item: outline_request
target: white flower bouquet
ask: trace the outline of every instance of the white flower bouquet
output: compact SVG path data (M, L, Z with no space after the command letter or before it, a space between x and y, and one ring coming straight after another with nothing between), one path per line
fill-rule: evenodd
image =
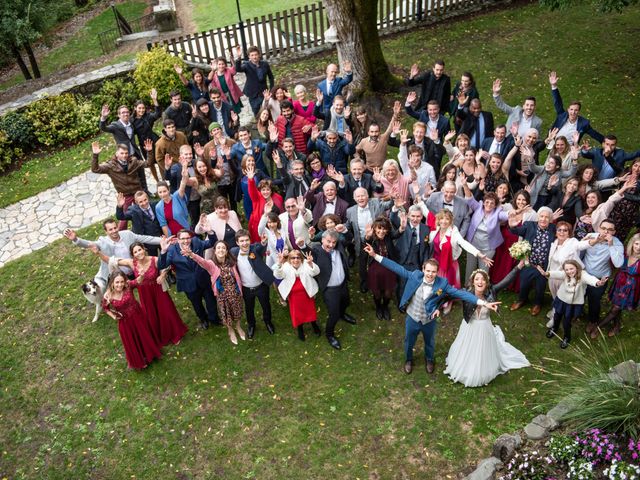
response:
M524 260L526 264L527 262L532 250L531 244L525 240L521 240L514 243L509 249L509 253L511 257L519 261Z

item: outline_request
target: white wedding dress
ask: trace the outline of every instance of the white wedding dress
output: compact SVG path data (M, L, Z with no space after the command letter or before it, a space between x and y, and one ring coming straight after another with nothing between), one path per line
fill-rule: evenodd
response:
M457 336L450 348L446 361L447 367L444 372L454 381L462 383L467 387L476 387L488 384L498 375L506 372L511 369L521 368L531 366L523 353L505 341L504 335L499 326L492 325L488 308L482 307L475 310L471 320L467 323L463 318Z

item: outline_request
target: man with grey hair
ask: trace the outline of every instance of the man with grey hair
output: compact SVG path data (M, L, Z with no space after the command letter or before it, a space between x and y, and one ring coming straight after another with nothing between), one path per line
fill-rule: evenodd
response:
M335 327L340 318L348 323L355 324L356 320L346 312L350 302L348 285L349 281L349 270L345 253L338 241L339 235L334 231L328 230L323 233L321 244L315 244L312 248L313 257L320 270L319 274L315 277L322 295L328 314L328 318L325 330L326 337L330 345L337 350L341 349L341 345L335 334Z
M340 219L343 224L346 220L346 212L348 207L348 203L337 195L337 187L334 181L327 181L322 188L322 192L315 193L320 183L319 179L314 179L311 184L309 189L305 195L305 201L310 205L312 209L313 225L316 226L319 220L323 215L330 214L336 214Z
M431 213L435 215L442 210L446 209L452 212L454 219L454 224L458 229L461 235L465 237L469 226L470 218L469 209L464 199L456 195L457 187L453 181L445 181L440 192L431 193L426 203L426 207ZM428 212L424 211L422 213L426 216Z

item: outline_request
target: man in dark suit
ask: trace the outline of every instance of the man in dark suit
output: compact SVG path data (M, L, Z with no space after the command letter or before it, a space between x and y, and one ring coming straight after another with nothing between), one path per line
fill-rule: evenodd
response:
M557 117L549 130L558 129L557 136L564 136L572 146L573 142L573 133L578 132L578 144L581 140L583 135L587 134L597 141L602 143L604 139L604 135L592 128L588 119L579 115L581 108L581 103L576 101L571 102L567 111L564 109L563 102L558 87L558 78L556 72L552 71L549 75L549 81L551 86L552 96Z
M335 231L328 230L323 233L321 244L312 246L313 259L320 269L320 272L316 278L319 288L322 293L325 305L328 311L328 319L325 331L328 342L335 349L341 349L341 344L335 336L335 326L340 318L351 324L356 324L355 318L345 312L350 302L348 287L349 281L349 270L345 253L338 242L339 236Z
M127 146L129 151L129 155L133 155L143 159L142 152L136 143L135 136L136 132L132 123L130 123L130 112L128 107L123 105L118 108L118 120L107 125L106 121L110 111L109 106L105 104L102 108L99 124L99 130L112 134L116 144L122 144Z
M245 73L246 77L245 85L242 92L248 97L254 116L256 116L263 102L263 91L272 89L274 85L274 77L268 62L261 60L261 54L259 49L255 46L249 47L247 51L249 57L249 61L242 61L241 57L242 53L242 48L237 45L236 52L235 67L236 71ZM267 80L270 82L267 87Z
M124 194L118 193L117 197L116 218L121 221L132 221L132 231L137 234L157 237L161 237L163 233L155 213L156 202L151 203L147 194L143 191L139 191L134 194L134 204L130 205L128 209L124 210L125 200ZM158 245L144 244L150 255L154 256L158 256Z
M443 186L440 192L435 192L430 195L425 205L431 213L435 215L443 209L447 209L451 211L454 217L454 224L458 229L461 235L465 238L470 222L470 213L465 199L456 195L457 188L454 182L450 181L446 181Z
M463 103L460 104L456 113L456 117L461 123L459 134L466 134L469 138L471 147L478 149L482 146L482 142L494 132L494 122L492 112L483 111L480 100L476 98L470 101L468 112L463 106Z
M514 144L513 136L506 137L507 130L505 125L502 124L495 127L492 137L486 137L482 144L481 148L483 152L483 160L487 163L491 155L495 153L499 154L504 161Z
M444 112L448 112L451 93L451 84L450 77L444 73L445 65L443 60L436 60L432 69L419 75L419 70L417 64L412 65L409 76L405 82L410 86L421 85L421 91L416 110L423 110L430 100L436 100L440 107L440 111Z
M269 287L274 281L273 271L263 262L266 250L266 243L259 243L251 244L249 232L243 229L236 232L235 238L238 247L231 248L230 253L237 258L237 267L242 284L242 291L248 326L247 337L253 338L256 326L255 311L255 301L257 297L262 309L264 322L269 333L274 334L275 330L272 320L272 315L269 294Z
M315 192L321 182L317 179L313 179L309 189L305 195L305 201L312 207L313 226L316 226L319 220L323 215L330 214L334 214L340 217L342 223L346 222L346 212L348 207L348 203L337 195L337 189L336 185L333 181L329 181L324 184L322 188L322 192Z
M421 122L425 123L429 129L433 129L437 130L439 138L441 142L444 140L444 136L450 131L450 126L449 119L440 113L440 106L436 100L431 100L427 103L426 110L417 111L412 108L412 104L416 98L416 92L409 92L405 104L405 112L410 116Z
M343 175L336 171L336 177L331 177L338 182L338 193L341 198L347 201L350 207L356 204L353 196L357 188L364 188L367 192L367 196L372 198L374 193L382 193L384 188L381 182L381 173L372 174L365 171L365 163L359 158L353 158L349 164L350 174Z
M351 82L353 78L353 74L351 70L351 61L344 61L343 70L345 74L343 77L338 77L338 66L335 64L328 64L326 71L326 78L317 84L317 88L322 92L322 110L323 118L327 124L329 123L327 118L330 109L336 96L342 95L343 88Z
M237 131L237 122L238 118L230 104L222 100L222 93L217 89L214 88L210 90L211 103L210 104L210 117L214 123L215 122L221 125L224 136L233 139Z
M203 241L194 235L193 239L189 230L183 229L177 233L178 242L171 244L167 238L161 239L161 254L158 260L158 270L171 266L175 266L176 286L178 292L183 292L191 302L195 312L201 323L201 328L206 329L211 325L221 325L217 311L217 305L211 284L211 278L208 272L201 267L193 260L182 253L186 248L204 258L204 250L212 247L216 240L210 237ZM202 305L205 300L206 308Z
M288 171L282 163L278 164L278 160L274 155L274 160L279 173L282 178L284 189L285 187L285 199L296 198L300 196L304 196L308 191L312 182L311 176L305 172L305 165L303 161L299 160L295 160L291 163Z

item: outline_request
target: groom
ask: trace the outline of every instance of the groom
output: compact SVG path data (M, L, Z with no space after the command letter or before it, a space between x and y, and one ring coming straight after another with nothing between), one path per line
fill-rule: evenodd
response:
M466 291L457 289L449 285L445 278L437 276L439 264L436 259L429 259L424 262L422 270L410 271L389 259L376 254L371 246L367 245L363 250L384 267L392 271L407 281L400 302L400 307L406 308L405 333L405 360L404 371L409 375L413 369L413 349L419 333L422 332L425 345L425 353L426 371L430 374L434 372L435 366L435 336L437 325L435 320L440 314L440 306L452 297L484 306L496 312L499 302L490 303L480 299Z

